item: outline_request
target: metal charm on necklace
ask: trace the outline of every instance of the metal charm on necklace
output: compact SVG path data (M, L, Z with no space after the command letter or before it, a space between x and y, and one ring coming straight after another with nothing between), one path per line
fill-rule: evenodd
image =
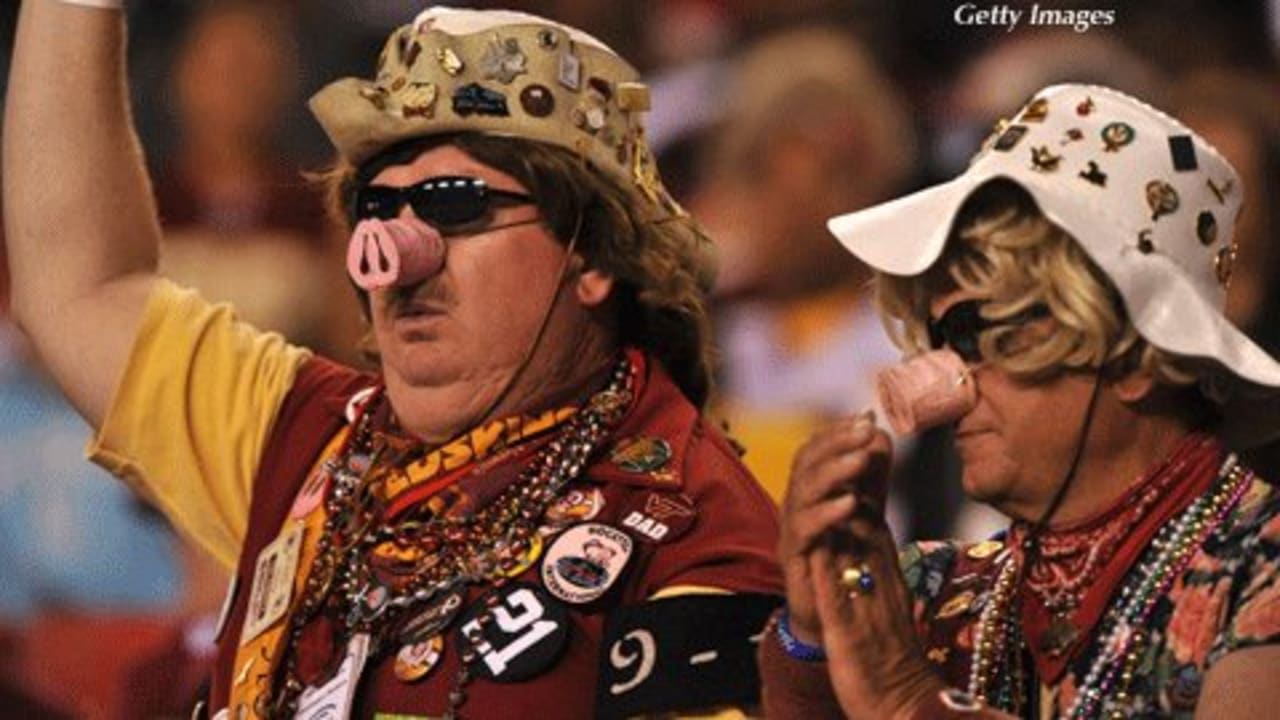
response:
M438 597L426 604L423 609L411 615L403 623L397 634L399 642L407 644L419 642L446 631L462 610L466 594L461 590L453 590Z
M1057 658L1062 656L1076 641L1080 635L1080 629L1067 619L1063 614L1055 613L1048 629L1042 637L1040 643L1040 649L1052 657Z

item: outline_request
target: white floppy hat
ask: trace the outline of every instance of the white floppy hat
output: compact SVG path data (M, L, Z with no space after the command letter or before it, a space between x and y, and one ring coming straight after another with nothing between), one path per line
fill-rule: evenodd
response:
M1245 385L1205 387L1208 395L1222 405L1225 415L1224 434L1247 445L1280 430L1280 423L1261 422L1260 414L1276 416L1280 400L1260 398L1257 391L1280 387L1280 365L1243 334L1222 313L1236 253L1232 234L1244 191L1234 168L1207 142L1173 118L1129 96L1105 87L1068 84L1049 87L1038 93L1010 122L1001 124L964 173L950 181L875 207L832 218L827 226L846 248L878 271L909 277L926 271L941 256L958 210L972 193L991 180L1007 178L1027 190L1045 216L1070 234L1117 287L1136 330L1151 344L1176 355L1213 360Z

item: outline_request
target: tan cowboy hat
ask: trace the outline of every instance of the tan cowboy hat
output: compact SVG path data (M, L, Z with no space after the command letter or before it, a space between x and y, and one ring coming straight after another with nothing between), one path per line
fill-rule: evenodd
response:
M685 216L662 183L641 122L650 105L650 92L635 69L599 40L576 29L526 13L432 7L418 15L413 22L394 31L380 55L374 79L346 78L327 85L310 100L310 108L343 158L357 166L393 144L411 138L451 132L473 131L540 141L572 150L632 193L645 215L656 219Z

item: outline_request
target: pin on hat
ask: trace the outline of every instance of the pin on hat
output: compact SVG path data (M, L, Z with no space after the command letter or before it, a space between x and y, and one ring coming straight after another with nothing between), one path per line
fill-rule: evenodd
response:
M1218 378L1203 377L1202 388L1223 410L1222 432L1227 439L1245 447L1280 433L1280 417L1265 398L1280 386L1280 365L1236 328L1222 313L1234 260L1233 230L1242 203L1238 175L1220 153L1182 123L1147 104L1107 87L1067 84L1044 88L1017 116L1018 126L1007 126L977 154L965 172L950 181L868 209L831 218L827 227L846 248L878 271L897 276L915 276L928 270L942 255L958 210L982 185L997 179L1011 180L1026 190L1049 220L1069 233L1117 288L1136 330L1151 344L1172 354L1213 361ZM1058 143L1073 128L1084 134L1085 142ZM1032 163L1024 151L1012 152L1014 146L1032 148ZM1016 136L1008 136L1008 127L1019 127Z
M374 79L344 78L325 87L312 98L309 107L342 157L356 166L401 141L429 135L469 131L527 139L563 147L579 155L632 194L643 216L654 219L688 218L660 181L642 122L650 104L649 90L635 69L602 42L584 32L527 13L431 7L392 34L382 51Z

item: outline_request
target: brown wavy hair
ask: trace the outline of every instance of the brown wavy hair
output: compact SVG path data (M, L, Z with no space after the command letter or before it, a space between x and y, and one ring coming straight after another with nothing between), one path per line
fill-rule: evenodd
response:
M330 218L349 231L354 225L353 212L356 192L387 166L406 163L433 146L453 145L477 160L513 177L529 190L552 233L564 244L578 228L576 250L584 259L588 268L611 274L615 280L615 301L621 343L645 350L662 363L682 391L698 408L703 408L712 389L713 348L705 297L715 276L711 244L694 220L681 213L658 221L645 218L640 200L578 156L562 148L530 140L473 133L456 133L419 138L392 146L359 167L341 160L331 169L315 177L324 184Z

